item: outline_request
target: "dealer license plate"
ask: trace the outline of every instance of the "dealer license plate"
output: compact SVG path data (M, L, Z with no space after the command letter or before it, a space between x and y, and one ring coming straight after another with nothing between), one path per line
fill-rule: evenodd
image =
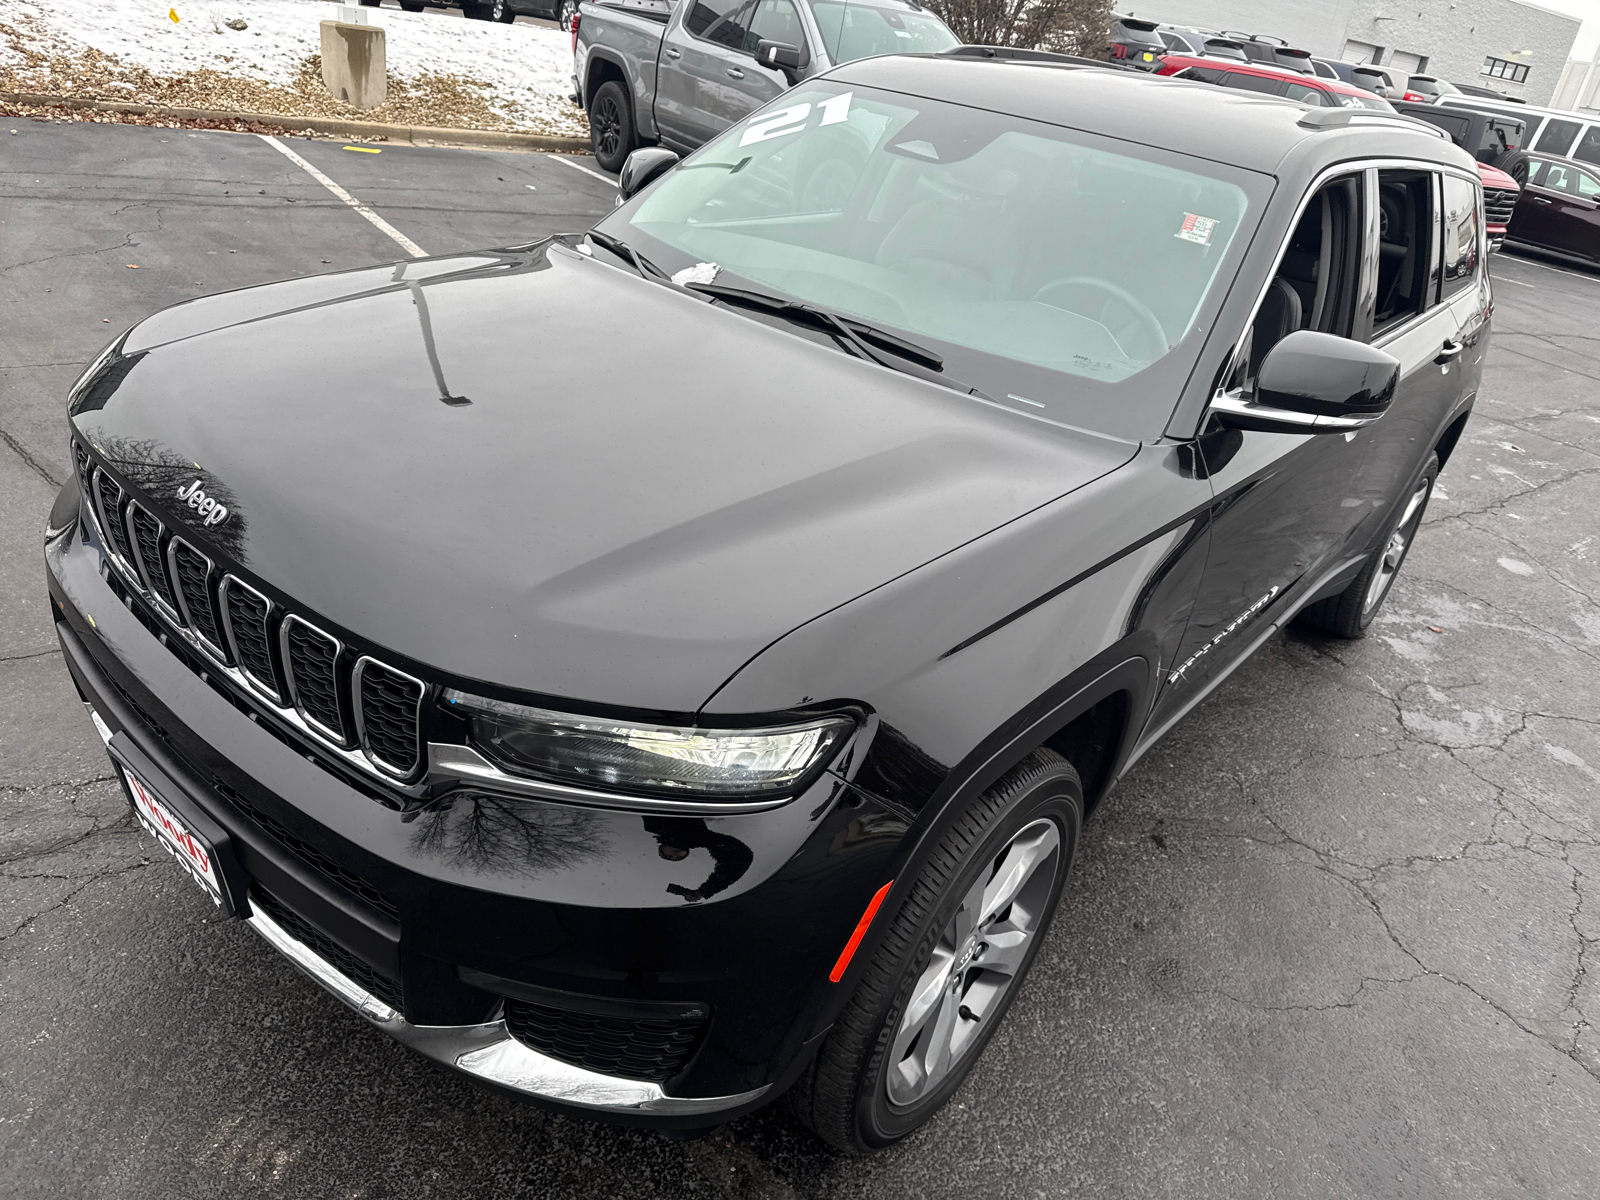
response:
M125 771L126 777L132 797L134 813L140 822L206 891L218 907L223 905L223 891L212 848L201 838L190 831L166 804L131 771Z

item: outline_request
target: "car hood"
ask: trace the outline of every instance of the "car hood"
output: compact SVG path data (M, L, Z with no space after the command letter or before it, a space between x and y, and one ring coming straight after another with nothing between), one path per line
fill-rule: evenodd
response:
M1002 411L977 399L889 371L549 243L523 250L437 259L276 284L178 305L137 326L103 371L74 397L75 426L167 522L283 603L376 653L460 683L482 681L538 695L663 712L692 712L749 659L787 631L1118 467L1137 447ZM210 528L175 494L195 481L230 512Z
M1512 176L1491 165L1479 162L1478 167L1482 185L1486 188L1495 188L1516 191L1521 191L1520 186Z

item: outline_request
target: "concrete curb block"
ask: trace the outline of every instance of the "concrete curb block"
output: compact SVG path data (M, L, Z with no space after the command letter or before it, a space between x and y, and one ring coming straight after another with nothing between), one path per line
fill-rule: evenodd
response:
M0 93L0 102L32 106L61 107L191 120L243 121L280 126L291 131L309 130L335 135L417 145L441 145L538 152L589 153L590 141L582 138L468 129L398 125L333 118L197 109L19 93Z

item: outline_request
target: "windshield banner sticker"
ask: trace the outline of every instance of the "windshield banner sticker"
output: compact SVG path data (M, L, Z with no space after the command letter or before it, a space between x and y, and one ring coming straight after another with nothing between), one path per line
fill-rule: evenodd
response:
M741 135L739 143L741 147L799 132L803 129L812 110L811 103L800 103L783 109L748 126ZM817 109L821 114L819 127L848 121L853 92L846 92L818 104Z
M1202 245L1209 245L1219 220L1186 212L1181 227L1174 237Z

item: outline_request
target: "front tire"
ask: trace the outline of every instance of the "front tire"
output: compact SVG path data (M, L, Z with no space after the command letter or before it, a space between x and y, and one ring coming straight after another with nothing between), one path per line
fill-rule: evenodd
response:
M1362 638L1380 610L1407 555L1423 518L1440 467L1436 456L1430 456L1428 463L1379 544L1356 577L1342 593L1309 606L1303 615L1308 622L1339 637L1350 639Z
M601 85L590 104L589 113L592 149L597 162L607 172L618 172L637 143L628 96L621 83L611 80Z
M962 1085L1014 999L1042 943L1075 852L1083 820L1082 787L1074 768L1056 753L1041 749L1028 757L957 817L906 892L904 900L814 1062L789 1094L789 1105L803 1123L836 1149L861 1154L893 1144L926 1123Z
M497 23L510 24L514 22L516 14L511 7L509 0L492 0L488 6L488 19Z

